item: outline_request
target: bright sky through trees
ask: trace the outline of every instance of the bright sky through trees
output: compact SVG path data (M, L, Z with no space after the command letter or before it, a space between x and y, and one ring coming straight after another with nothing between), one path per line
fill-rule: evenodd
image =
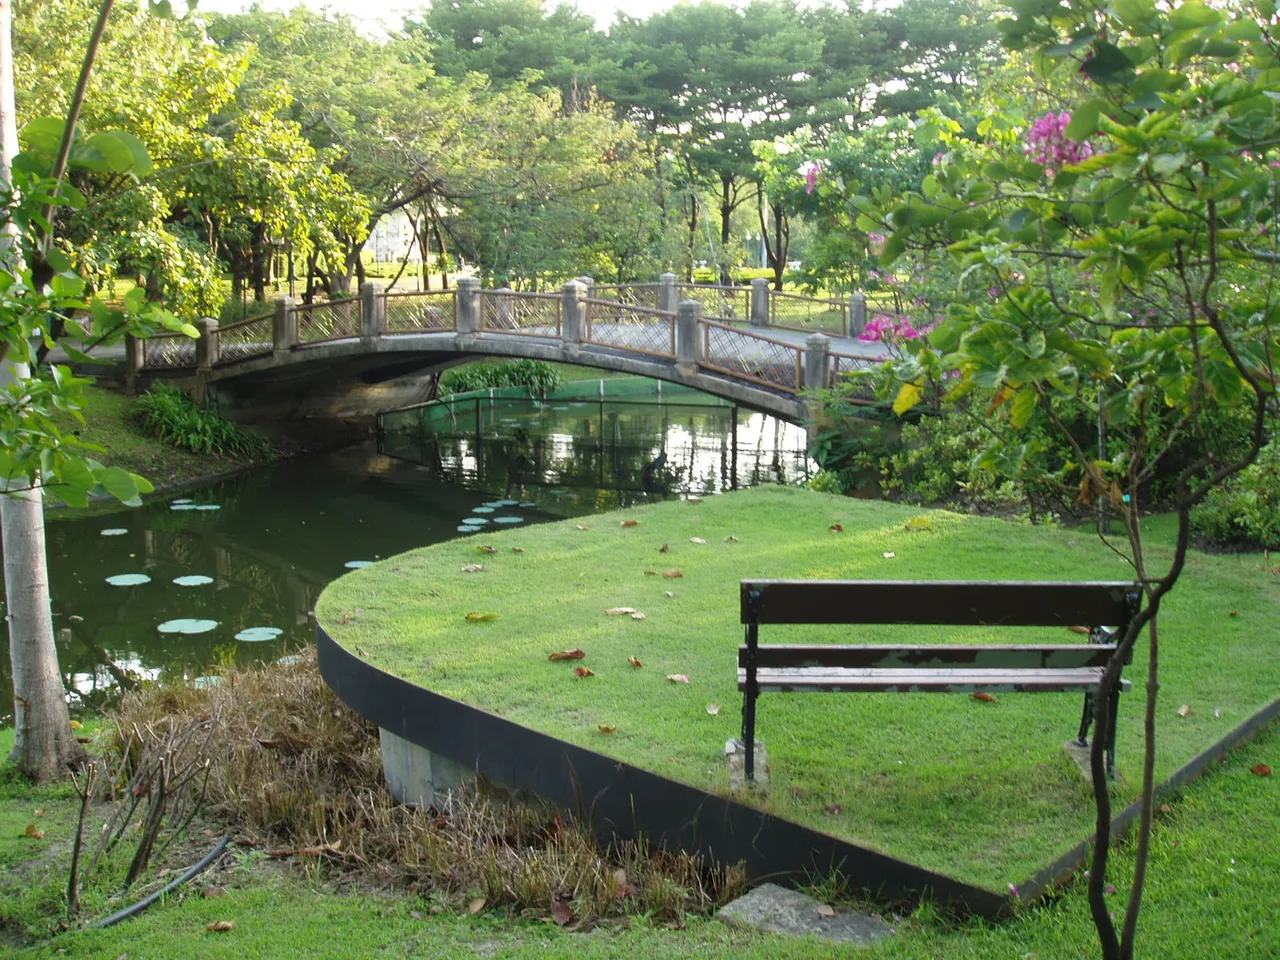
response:
M428 4L403 0L308 0L302 4L318 11L331 10L349 15L361 23L397 26L405 14L417 11ZM643 19L674 4L675 0L578 0L577 5L582 12L592 16L600 27L605 28L613 22L615 11L619 10L631 16ZM231 13L246 11L254 0L201 0L197 9L208 12ZM266 9L285 11L299 5L300 0L257 0L258 5Z

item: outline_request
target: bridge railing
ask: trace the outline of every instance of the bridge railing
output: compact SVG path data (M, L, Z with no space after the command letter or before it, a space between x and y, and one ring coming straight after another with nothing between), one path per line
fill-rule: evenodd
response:
M870 357L836 353L829 354L831 363L829 386L838 385L842 378L855 371L880 364L887 357Z
M362 306L360 297L298 305L295 311L298 344L318 343L361 336Z
M655 309L596 298L585 298L586 327L583 342L619 348L669 359L676 359L676 315Z
M715 371L729 374L770 387L792 393L798 392L803 388L804 349L800 346L712 320L702 320L700 324L703 335L702 353L699 366Z
M590 289L590 295L592 299L608 301L653 309L661 309L660 298L661 283L627 283L625 284L594 284Z
M514 292L503 288L502 290L480 290L480 330L549 338L560 338L562 330L562 295L557 293Z
M431 332L449 332L457 329L456 301L457 297L455 290L379 293L385 320L385 333L390 335Z
M751 318L751 288L698 284L678 284L677 289L680 300L695 300L702 303L705 316L728 320L747 320Z
M219 354L218 359L220 363L251 358L271 354L274 348L274 318L270 315L262 317L248 318L225 325L218 325Z
M848 336L848 303L838 300L818 298L770 290L770 326L781 329L797 330L803 332L822 332L843 337Z
M176 332L164 331L140 341L142 352L142 368L163 369L191 367L196 365L196 342L185 335Z

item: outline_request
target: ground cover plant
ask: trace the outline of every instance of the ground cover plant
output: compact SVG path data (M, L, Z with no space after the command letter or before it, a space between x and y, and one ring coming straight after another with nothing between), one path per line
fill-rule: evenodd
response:
M1129 569L1090 534L764 486L699 502L682 501L430 547L383 562L333 582L317 604L318 617L339 643L365 651L376 665L449 696L580 745L706 789L729 791L722 744L738 733L740 696L737 692L738 582L743 577L914 579L1125 579ZM769 810L931 868L1004 891L1090 832L1092 796L1060 749L1078 723L1080 702L1070 695L1000 695L994 704L959 695L808 695L762 697L759 733L768 744L771 767ZM1160 724L1164 741L1156 772L1165 775L1275 697L1280 673L1268 639L1280 625L1274 603L1279 585L1257 557L1192 555L1186 579L1168 600L1170 644ZM1069 641L1063 632L873 628L794 628L771 629L771 641L890 642ZM1120 706L1118 804L1133 799L1141 750L1143 694L1137 683ZM549 662L550 653L581 648L581 661ZM645 620L605 611L633 607ZM467 621L467 613L496 614L498 619ZM575 677L575 666L589 667L594 676ZM1130 673L1141 676L1141 650Z
M272 453L271 445L263 438L222 417L214 410L197 404L180 387L159 383L138 399L144 429L156 438L193 453L229 457L268 459Z

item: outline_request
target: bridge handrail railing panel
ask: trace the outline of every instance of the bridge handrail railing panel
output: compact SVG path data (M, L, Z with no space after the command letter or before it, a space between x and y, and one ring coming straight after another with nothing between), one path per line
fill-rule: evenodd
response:
M680 300L693 299L703 304L705 316L730 322L748 320L751 315L751 288L744 286L728 286L704 284L677 284L677 295Z
M501 292L493 290L480 290L481 331L557 339L562 335L562 294L547 292Z
M294 309L297 331L297 343L302 344L318 343L360 336L362 317L362 303L360 298L347 298L298 305Z
M640 306L658 310L660 283L626 283L624 284L594 284L591 288L592 299L618 302L632 306Z
M183 334L171 331L162 331L142 340L143 362L143 369L162 369L192 367L196 366L196 341Z
M429 332L449 332L457 329L456 305L456 290L441 290L437 291L410 291L378 294L384 305L385 331L386 335L396 335Z
M813 297L779 291L770 291L770 325L780 329L789 329L804 332L818 332L831 333L842 337L848 335L848 304L839 300Z
M616 347L669 359L676 358L676 314L652 308L627 304L600 298L584 298L586 321L584 342L605 346Z
M873 357L837 353L833 352L830 355L831 366L829 386L834 386L838 384L842 377L856 370L864 369L882 362L889 358L885 355Z
M722 323L703 319L700 323L703 330L703 353L699 366L714 371L729 374L789 393L798 393L803 385L804 350L793 344Z
M219 343L218 363L232 362L271 354L274 349L274 318L270 315L256 317L251 317L218 327Z

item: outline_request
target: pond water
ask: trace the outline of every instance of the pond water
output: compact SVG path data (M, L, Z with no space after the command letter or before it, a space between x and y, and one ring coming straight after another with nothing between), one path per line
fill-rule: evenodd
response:
M809 474L802 429L772 418L668 387L662 403L572 395L547 401L493 397L387 415L381 440L332 454L298 459L167 497L153 497L140 508L85 515L49 514L47 536L53 611L60 662L75 712L93 712L121 689L149 678L214 683L220 668L275 660L314 641L313 604L326 583L357 566L410 549L455 538L689 494L707 495L764 482L799 482ZM12 691L6 634L0 636L0 722L11 722Z

